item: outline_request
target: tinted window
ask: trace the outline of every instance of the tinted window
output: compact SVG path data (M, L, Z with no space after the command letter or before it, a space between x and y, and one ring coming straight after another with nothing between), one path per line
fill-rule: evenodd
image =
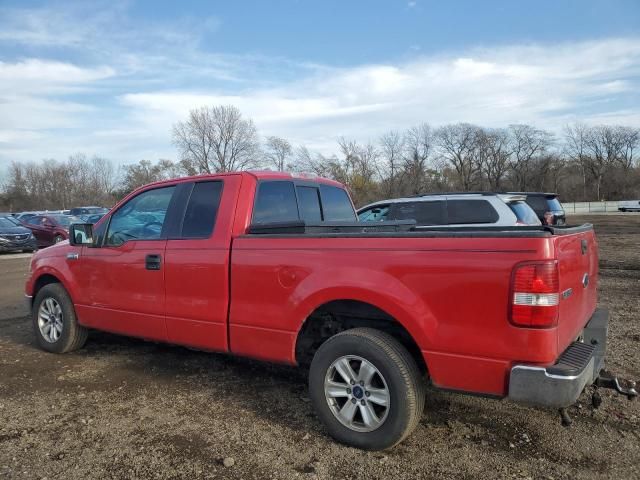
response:
M355 213L349 197L347 193L344 189L327 185L321 184L320 189L322 201L322 205L325 221L355 221L356 219Z
M445 223L444 218L444 201L422 201L418 202L406 202L391 204L389 218L391 220L415 220L418 225L441 225Z
M389 205L381 205L379 206L372 207L358 214L358 221L369 222L386 221L389 211Z
M487 200L447 200L448 224L465 224L488 223L496 223L499 217L495 210Z
M516 216L518 221L525 224L530 225L540 225L541 222L536 214L529 205L524 202L512 202L507 204Z
M112 215L108 230L106 245L120 245L128 240L151 240L160 239L168 207L176 187L172 186L145 191L127 202Z
M182 229L182 238L208 238L212 233L220 201L223 183L220 181L212 181L208 182L199 182L194 185L187 207Z
M259 184L258 192L254 209L253 218L253 223L266 223L294 221L299 219L296 197L293 182L285 181L266 181Z
M322 220L318 187L313 187L301 186L297 186L298 202L301 219L307 222L319 222Z
M539 196L527 196L526 203L530 205L538 215L543 215L546 210L547 212L547 201L545 197Z
M554 198L547 198L547 207L549 211L563 211L563 208L561 204L557 198L553 197Z

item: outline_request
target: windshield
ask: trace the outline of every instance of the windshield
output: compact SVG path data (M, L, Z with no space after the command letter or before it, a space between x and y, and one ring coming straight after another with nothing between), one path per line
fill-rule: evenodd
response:
M9 222L16 226L22 226L22 224L15 218L11 216L6 216L4 217L0 217L1 218Z
M6 217L0 217L0 227L3 228L12 228L16 227L16 223L14 223Z
M541 223L538 217L532 208L528 204L523 201L516 202L511 202L507 204L516 216L518 222L523 223L527 225L540 225Z
M64 227L68 227L73 223L82 223L82 221L79 217L67 215L51 215L50 218L52 219L58 224Z

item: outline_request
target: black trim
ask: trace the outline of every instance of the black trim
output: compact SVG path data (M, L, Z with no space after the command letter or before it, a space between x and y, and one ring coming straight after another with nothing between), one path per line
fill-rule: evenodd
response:
M165 219L166 231L166 239L180 239L185 213L190 196L194 187L194 182L188 182L186 183L181 183L176 185L176 189L168 208Z

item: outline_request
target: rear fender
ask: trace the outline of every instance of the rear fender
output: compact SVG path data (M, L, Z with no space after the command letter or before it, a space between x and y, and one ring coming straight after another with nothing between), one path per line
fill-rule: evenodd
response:
M383 272L357 268L345 268L332 271L330 277L317 274L312 274L299 283L291 298L304 298L296 307L292 317L300 319L296 330L299 334L306 320L316 309L329 302L339 300L353 300L369 304L376 307L391 316L405 328L419 347L424 350L431 347L430 341L437 326L436 320L428 306L425 302L396 278ZM292 358L295 358L295 342L292 346Z

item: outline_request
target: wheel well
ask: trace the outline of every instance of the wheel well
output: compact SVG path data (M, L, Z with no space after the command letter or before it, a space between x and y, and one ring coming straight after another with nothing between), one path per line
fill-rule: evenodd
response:
M50 274L44 274L37 279L34 285L33 294L33 298L34 300L40 289L49 284L56 283L61 283L58 278Z
M324 304L312 312L306 320L297 337L295 354L298 364L309 365L317 349L327 340L334 335L348 329L359 327L373 328L388 333L402 343L412 356L421 370L426 373L427 369L419 347L406 329L392 316L375 306L364 302L352 300L336 300Z

